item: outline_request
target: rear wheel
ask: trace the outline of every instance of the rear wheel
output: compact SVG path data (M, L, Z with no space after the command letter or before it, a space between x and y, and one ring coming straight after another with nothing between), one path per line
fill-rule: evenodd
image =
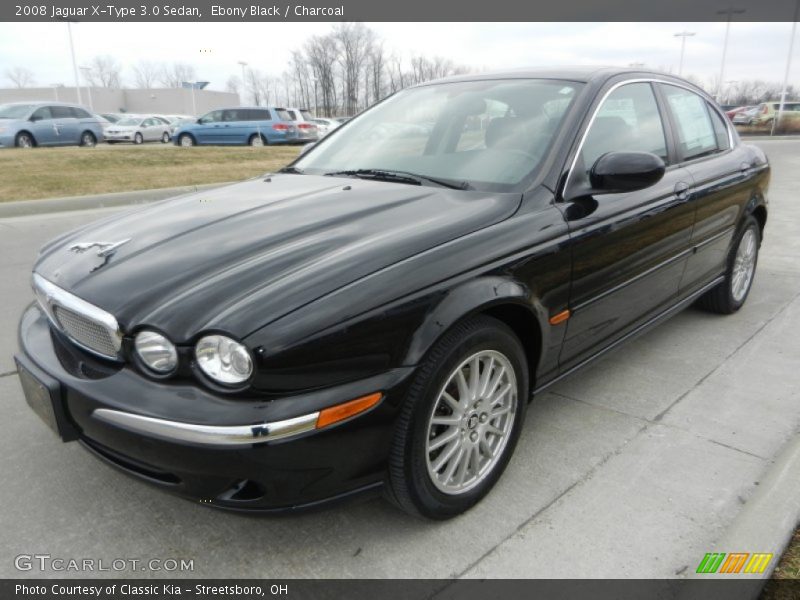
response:
M248 142L250 146L261 147L269 144L265 137L259 134L254 134L250 137Z
M179 138L179 142L180 146L185 147L193 147L196 143L194 139L191 135L187 134L182 134Z
M499 479L512 454L521 430L528 398L528 373L525 352L517 337L505 324L490 317L478 316L456 326L437 343L420 366L396 425L390 458L388 498L402 509L412 514L434 519L446 519L466 511L486 495Z
M134 137L134 143L137 144L142 144L144 140L143 137L142 133L137 132Z
M21 132L16 136L15 141L15 146L22 148L32 148L36 145L34 139L28 132Z
M752 285L756 267L761 239L759 226L754 217L748 216L740 228L728 256L725 277L721 283L701 297L698 301L698 305L710 311L722 314L731 314L739 310L746 300Z
M87 147L94 147L97 142L96 138L93 133L89 131L86 131L82 133L80 140L80 146Z

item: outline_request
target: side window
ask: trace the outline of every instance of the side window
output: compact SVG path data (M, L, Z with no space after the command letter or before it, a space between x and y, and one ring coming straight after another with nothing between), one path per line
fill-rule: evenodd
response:
M614 151L636 151L647 152L660 156L666 163L668 158L665 133L655 96L649 83L632 83L619 87L607 97L600 108L588 133L582 151L582 157L587 172L601 155Z
M717 147L720 150L726 150L730 148L729 134L726 123L717 111L712 106L706 106L711 117L713 127L716 139Z
M46 107L41 107L34 112L31 116L31 121L38 121L42 120L51 119L52 117L50 108L45 106Z
M229 122L242 120L242 116L238 115L240 111L234 110L222 110L222 116L221 120L224 122Z
M213 111L207 114L200 119L201 123L205 124L208 123L212 123L219 122L221 119L222 111L216 110L218 111Z
M287 110L285 109L284 109L279 108L274 110L277 114L280 120L286 121L290 121L293 119L292 118Z
M52 118L58 119L65 118L74 118L72 111L70 107L62 106L52 106L50 107Z
M71 110L75 118L83 119L86 118L91 118L91 115L85 110L81 108L77 107L72 107Z
M250 111L251 115L249 119L257 121L268 121L272 120L271 114L268 110L260 109L254 109Z
M683 160L689 160L719 151L716 133L710 117L706 101L698 95L688 90L669 85L663 85L663 89L676 124L676 136Z

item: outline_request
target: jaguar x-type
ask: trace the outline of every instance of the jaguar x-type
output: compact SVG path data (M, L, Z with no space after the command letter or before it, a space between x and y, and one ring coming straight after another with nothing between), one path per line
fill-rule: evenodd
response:
M619 69L577 69L483 74L427 83L396 93L334 131L280 171L237 184L164 201L96 222L52 241L42 249L31 276L36 300L21 316L17 362L28 404L67 441L76 440L97 457L140 479L216 507L260 511L299 509L378 490L403 510L430 518L447 518L465 511L486 495L504 471L518 441L529 400L556 381L693 302L720 314L734 313L743 305L751 287L767 216L768 161L760 149L743 143L715 102L695 85L665 74Z

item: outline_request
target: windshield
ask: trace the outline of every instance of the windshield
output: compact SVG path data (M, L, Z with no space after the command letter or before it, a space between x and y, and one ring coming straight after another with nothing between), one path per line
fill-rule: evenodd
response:
M125 118L117 121L116 125L123 126L137 126L141 123L142 119L130 118Z
M25 118L36 106L32 105L6 104L8 105L0 105L0 118L11 119Z
M545 156L560 125L580 86L574 82L516 79L449 83L419 87L400 92L352 121L342 131L300 158L293 166L303 172L321 174L345 171L375 170L399 172L444 180L463 182L476 189L508 191L537 169Z

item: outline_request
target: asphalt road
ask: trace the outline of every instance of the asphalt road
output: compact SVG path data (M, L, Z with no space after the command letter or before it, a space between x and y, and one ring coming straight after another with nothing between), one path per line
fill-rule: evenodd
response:
M0 443L3 484L0 488L0 577L77 576L76 572L18 572L13 565L15 555L41 553L67 558L193 559L195 571L170 576L221 577L670 577L691 573L711 546L722 537L757 488L777 453L798 434L800 385L797 368L800 363L800 198L800 141L759 141L772 159L771 212L755 282L747 305L735 316L719 317L691 308L535 399L514 459L493 493L469 514L445 523L430 523L405 516L378 499L301 516L257 518L224 513L161 493L98 462L76 444L60 444L25 405L13 364L17 318L31 298L27 278L38 247L54 235L106 214L107 210L0 219L0 394L5 428ZM158 577L166 573L128 570L93 575ZM772 551L764 548L736 548L729 551Z

